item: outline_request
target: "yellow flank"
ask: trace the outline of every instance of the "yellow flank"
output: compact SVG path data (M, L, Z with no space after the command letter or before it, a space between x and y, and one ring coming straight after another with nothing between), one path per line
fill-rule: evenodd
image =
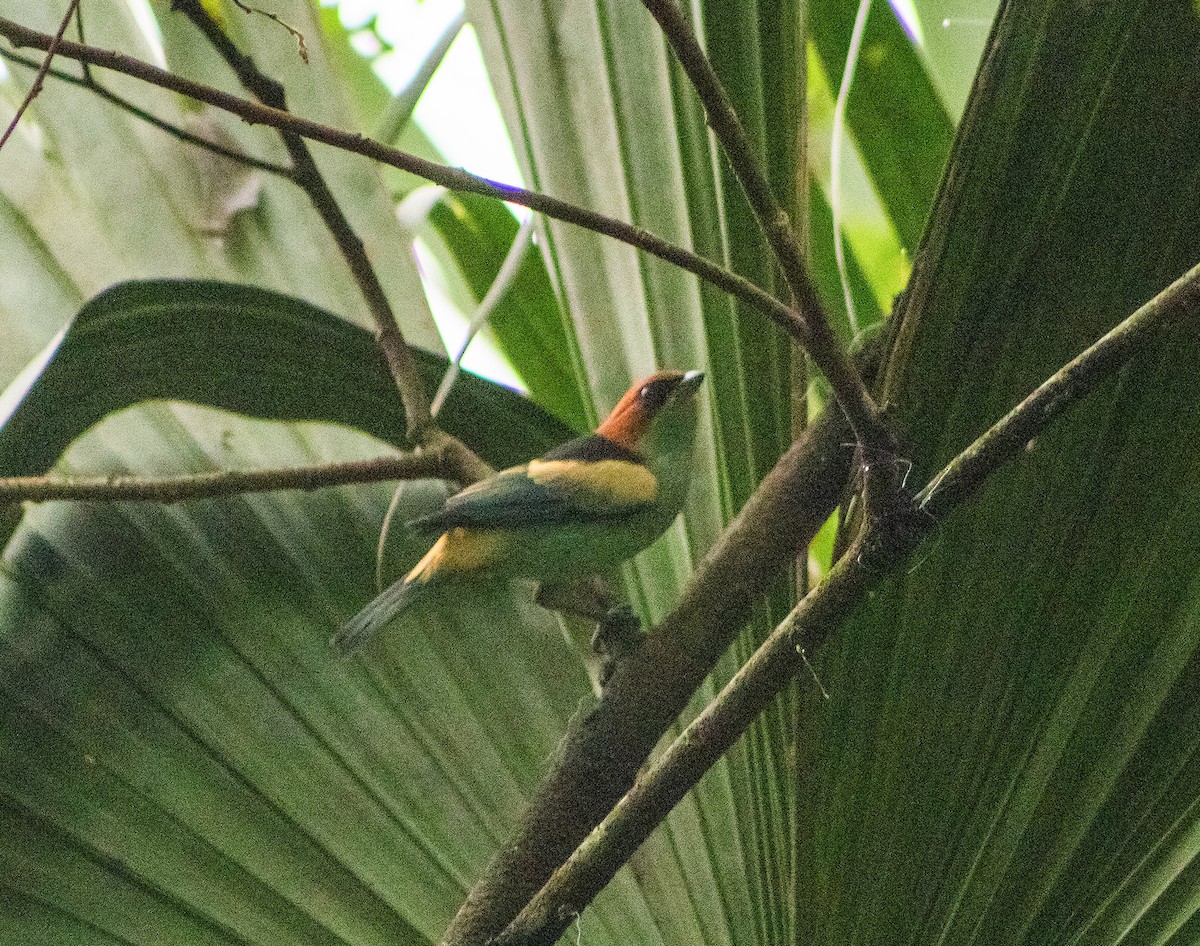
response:
M572 505L581 510L610 510L624 506L652 505L657 500L658 484L654 475L646 466L621 460L604 460L589 462L566 460L543 461L535 460L528 465L527 474L531 480L539 485L559 490L568 497Z
M502 529L472 530L460 527L455 527L442 535L406 577L405 582L427 581L436 572L460 573L486 570L502 559L506 553L509 533Z

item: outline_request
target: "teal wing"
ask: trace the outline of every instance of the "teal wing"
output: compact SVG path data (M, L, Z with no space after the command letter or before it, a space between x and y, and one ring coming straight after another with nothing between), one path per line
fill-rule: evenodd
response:
M440 532L456 527L497 528L567 523L620 517L653 507L659 494L654 474L633 454L594 435L570 443L525 466L512 468L471 486L452 497L440 511L409 523L421 531Z

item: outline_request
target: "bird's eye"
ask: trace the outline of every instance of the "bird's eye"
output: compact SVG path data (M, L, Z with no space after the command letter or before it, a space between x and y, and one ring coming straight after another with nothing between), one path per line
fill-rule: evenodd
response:
M652 411L657 411L667 402L678 383L678 379L671 377L659 378L642 385L638 393L638 398L640 402Z

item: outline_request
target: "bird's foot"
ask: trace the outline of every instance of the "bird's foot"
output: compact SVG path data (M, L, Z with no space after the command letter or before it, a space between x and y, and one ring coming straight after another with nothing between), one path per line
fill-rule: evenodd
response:
M600 683L603 688L618 667L638 652L643 645L646 637L639 620L629 605L621 604L610 609L598 625L591 641L592 650L602 658L600 673Z

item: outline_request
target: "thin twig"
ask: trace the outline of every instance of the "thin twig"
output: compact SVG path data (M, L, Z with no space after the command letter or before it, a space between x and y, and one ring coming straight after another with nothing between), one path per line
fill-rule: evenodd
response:
M431 407L432 415L436 417L461 373L461 365L467 350L477 334L489 320L496 307L503 299L516 277L532 240L536 219L532 216L522 224L512 242L493 281L469 321L464 337L445 374L433 399Z
M47 76L86 89L105 101L185 143L202 148L220 156L258 170L288 179L293 179L292 170L285 166L257 158L224 146L157 117L108 89L93 78L84 62L85 73L82 77L54 68L48 69ZM40 67L38 62L6 50L0 50L0 58L10 63L32 69Z
M0 139L1 150L14 131L27 108L42 90L44 79L69 24L76 12L80 0L71 0L57 32L46 48L46 54L30 88Z
M63 41L57 55L116 71L203 102L243 118L248 123L266 125L392 166L453 190L497 198L610 237L651 254L697 276L747 304L797 336L808 347L807 328L791 308L749 280L638 227L537 192L502 184L389 147L362 135L343 132L317 122L192 81L120 53ZM0 18L0 34L19 47L45 48L52 38L8 19Z
M305 467L236 471L219 471L161 478L149 478L127 475L77 479L49 476L0 478L0 502L92 501L97 502L118 502L141 501L169 503L250 493L290 490L308 491L341 485L430 478L455 479L458 471L454 471L444 450L423 451L394 456Z
M232 0L239 9L248 14L257 14L271 20L288 32L296 42L298 53L304 63L308 65L309 57L306 42L302 33L274 13L250 6L239 0Z
M961 453L911 503L895 502L896 477L873 498L869 489L867 525L829 576L792 611L719 694L605 818L494 943L509 946L554 943L572 917L583 910L685 794L728 749L790 681L804 654L812 655L870 590L897 568L944 516L968 499L975 488L1018 454L1030 438L1040 433L1130 360L1150 337L1185 317L1200 318L1200 268L1198 264L1043 383L1038 389ZM878 464L876 470L903 476L894 464Z
M894 443L863 381L834 334L809 274L800 245L786 213L777 201L729 97L676 0L643 0L644 5L657 21L704 106L710 127L724 150L780 266L782 274L795 298L804 329L793 323L790 328L828 380L859 441L871 449L891 451Z
M327 184L302 136L289 129L280 128L281 136L293 163L293 179L305 192L333 237L363 296L374 320L376 340L384 355L405 407L408 437L411 443L421 443L432 423L428 398L415 362L377 275L366 253L364 244L353 229ZM267 106L288 115L285 93L281 84L261 72L250 57L238 50L219 25L197 0L175 0L172 7L187 16L228 64L243 86Z

